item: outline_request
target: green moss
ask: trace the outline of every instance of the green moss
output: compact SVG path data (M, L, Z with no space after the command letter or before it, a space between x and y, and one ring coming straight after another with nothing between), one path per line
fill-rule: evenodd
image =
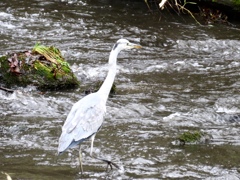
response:
M0 69L2 70L8 68L9 68L8 62L7 61L7 57L6 56L2 56L1 58L0 56ZM1 72L2 72L2 71L1 70Z
M48 47L45 46L40 44L41 43L36 43L33 49L33 53L38 53L42 55L48 60L55 64L67 67L70 69L70 68L69 64L65 61L59 49L52 46Z
M186 143L190 143L199 142L201 138L203 135L202 133L198 131L192 132L187 131L180 135L178 139L185 144Z
M64 69L58 68L54 65L52 66L48 66L44 64L39 61L34 62L35 74L39 75L38 82L41 82L40 88L44 89L60 88L65 86L67 87L74 86L78 86L79 84L76 77L74 75L70 70L66 68L67 69L66 71L62 70ZM65 72L67 71L67 73Z
M49 81L53 80L53 74L51 69L53 68L46 66L48 65L45 65L38 60L34 62L35 74L39 74L37 75L42 76L47 80Z

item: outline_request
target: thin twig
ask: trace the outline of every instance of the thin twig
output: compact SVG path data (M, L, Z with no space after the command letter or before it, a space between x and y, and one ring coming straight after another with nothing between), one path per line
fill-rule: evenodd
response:
M0 90L1 90L5 91L9 93L13 93L14 91L14 90L6 88L0 86Z
M184 13L185 10L189 15L190 13L190 15L195 21L198 25L202 25L201 24L195 17L190 10L185 7L186 4L197 4L194 2L189 2L185 0L184 0L184 4L182 5L178 3L178 0L173 0L175 1L175 5L178 11ZM168 1L169 0L161 0L161 2L159 4L159 8L163 10L165 5ZM170 4L172 3L168 3L169 6L173 8L172 9L176 12L172 5ZM144 1L147 2L147 0Z
M198 25L200 25L202 24L198 21L197 20L190 10L186 8L185 9L185 5L189 3L190 4L194 4L189 2L184 1L184 3L185 4L181 5L176 1L178 0L175 0L175 5L178 6L176 7L180 9L178 10L184 13L185 10L189 15L190 13L190 15L195 21Z
M148 3L148 0L144 0L150 12L153 13Z

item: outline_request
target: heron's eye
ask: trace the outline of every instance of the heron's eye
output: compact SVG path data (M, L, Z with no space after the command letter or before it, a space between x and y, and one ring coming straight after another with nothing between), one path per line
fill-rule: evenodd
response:
M127 43L127 46L129 46L129 43Z

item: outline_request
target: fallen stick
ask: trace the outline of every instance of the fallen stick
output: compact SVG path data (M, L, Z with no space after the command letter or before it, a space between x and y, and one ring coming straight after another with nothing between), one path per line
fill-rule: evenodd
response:
M14 91L14 90L6 88L0 86L0 90L1 90L5 91L9 93L13 93Z

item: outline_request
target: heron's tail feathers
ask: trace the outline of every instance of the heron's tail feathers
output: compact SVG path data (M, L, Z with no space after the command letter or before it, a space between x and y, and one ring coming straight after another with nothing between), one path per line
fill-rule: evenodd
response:
M59 155L60 155L69 148L70 144L72 143L73 139L72 135L64 132L63 131L59 139L58 154Z

